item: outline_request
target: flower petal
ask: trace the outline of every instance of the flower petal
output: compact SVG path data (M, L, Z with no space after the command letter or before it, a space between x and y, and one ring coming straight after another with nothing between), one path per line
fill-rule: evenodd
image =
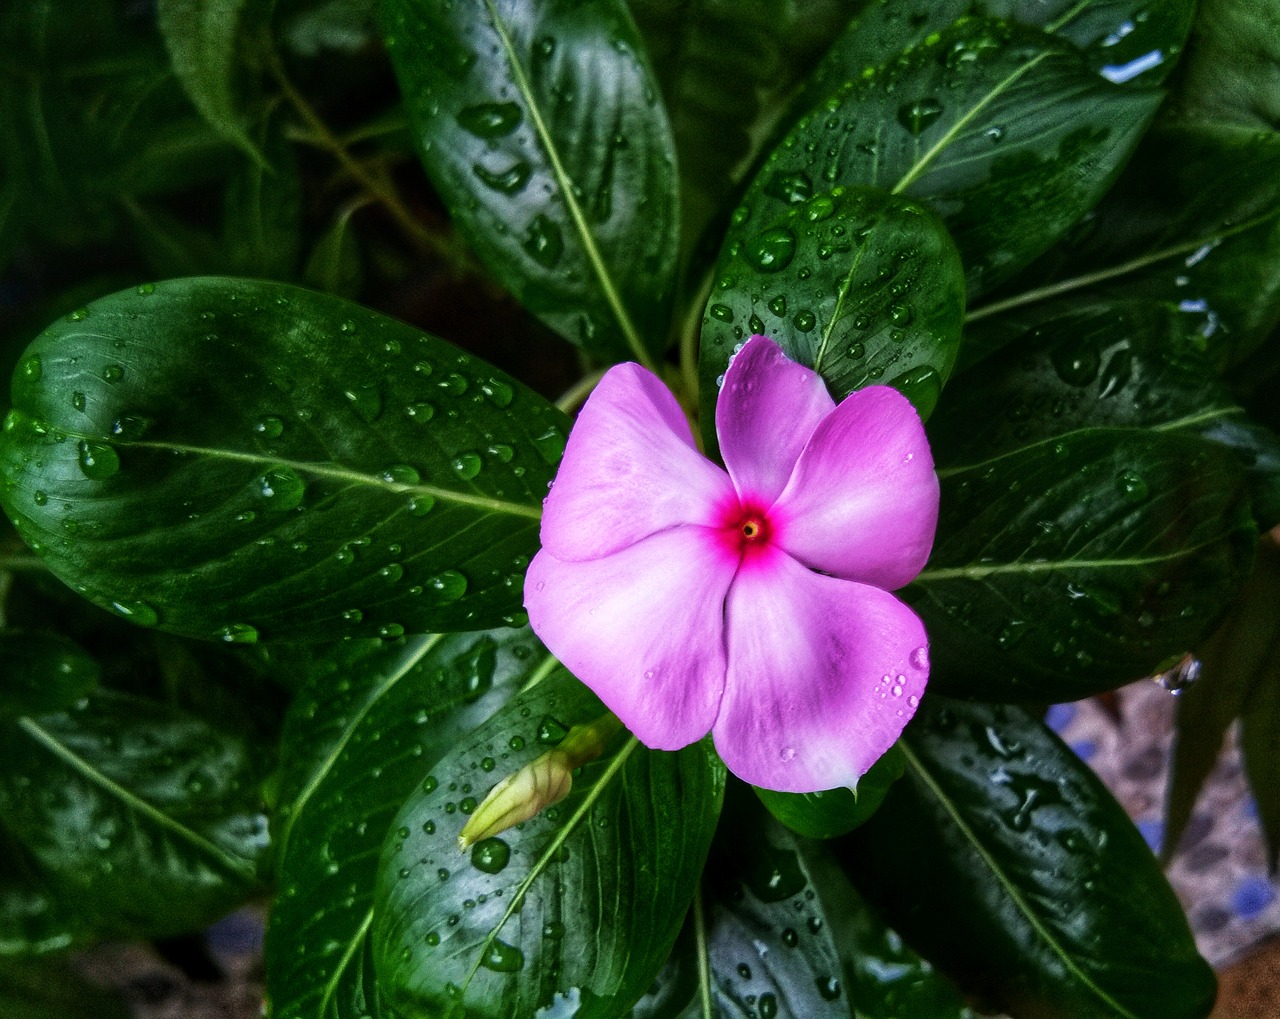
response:
M799 561L822 572L892 590L907 584L923 568L932 547L938 516L939 486L924 429L910 401L891 388L877 385L851 394L818 426L800 456L787 487L770 512L779 545Z
M716 407L716 425L722 456L739 494L767 508L783 490L800 454L817 425L836 407L820 375L786 357L774 341L758 335L751 337L729 365Z
M543 549L530 564L525 585L525 603L532 627L544 644L574 675L591 688L642 742L655 749L678 749L706 735L716 717L725 678L724 600L736 567L736 556L728 555L713 532L703 527L677 527L651 536L613 554L589 561L564 562Z
M732 497L732 485L723 471L697 452L688 424L673 396L653 374L635 364L622 364L610 369L586 402L571 433L554 483L544 505L540 536L544 547L563 560L587 560L610 554L656 532L681 524L712 524L716 508Z
M914 713L928 675L927 640L922 623L910 608L878 588L814 573L775 548L743 567L731 586L726 609L729 667L720 712L713 729L716 747L729 769L747 782L779 791L808 792L853 785L893 743Z

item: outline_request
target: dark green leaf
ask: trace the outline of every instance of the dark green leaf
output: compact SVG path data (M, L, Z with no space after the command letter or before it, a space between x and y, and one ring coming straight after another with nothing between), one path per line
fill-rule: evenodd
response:
M237 59L242 49L238 42L239 21L247 0L157 0L158 23L175 73L194 105L213 128L259 163L266 163L247 131L236 92L237 76L240 69Z
M927 418L954 364L959 346L964 298L962 267L947 233L934 216L916 204L870 188L841 188L811 197L797 182L799 201L788 208L762 206L759 211L768 215L742 226L721 257L703 325L701 351L701 380L704 406L712 406L731 355L753 333L767 333L792 358L820 372L837 400L866 384L887 383L901 389ZM710 447L714 436L714 415L705 414L703 433Z
M377 39L375 17L377 0L276 0L275 12L281 42L291 50L303 56L312 57L320 55L326 51L353 52L366 48Z
M984 292L1045 250L1098 201L1139 139L1160 99L1158 91L1114 86L1094 74L1073 47L1040 32L968 16L899 55L891 51L811 108L769 157L744 199L744 223L730 232L729 242L746 243L794 194L841 185L874 185L930 205L948 227L964 260L970 296Z
M387 42L425 166L465 236L496 276L527 307L572 342L603 358L647 361L663 345L676 265L678 218L674 141L637 31L622 0L603 0L587 5L565 0L453 3L382 0Z
M1280 130L1280 9L1273 0L1202 0L1186 54L1182 62L1174 102L1178 114L1217 123L1228 122L1254 128Z
M1280 760L1275 751L1280 742L1280 664L1273 661L1267 672L1257 678L1250 698L1241 717L1240 739L1246 772L1267 843L1270 866L1273 873L1280 864Z
M1020 448L964 462L941 461L942 499L938 533L929 563L905 594L926 622L933 661L932 683L944 691L993 700L1069 701L1151 674L1170 656L1179 656L1212 625L1248 575L1256 533L1250 514L1243 471L1230 452L1198 438L1163 431L1090 428L1026 441Z
M254 141L261 154L259 159L246 162L229 180L224 199L223 232L228 264L225 269L229 274L287 280L295 278L301 243L302 186L293 147L283 135L278 118L265 117L255 132Z
M370 997L362 960L371 918L378 854L398 811L435 761L529 680L554 662L527 630L502 630L495 633L416 637L389 649L371 641L353 646L344 655L318 665L292 707L282 742L281 805L277 845L279 896L271 913L266 946L267 986L277 1019L344 1019L357 996ZM488 759L487 772L505 764L506 750Z
M160 935L196 929L239 904L257 882L267 845L265 817L258 811L258 770L242 743L181 712L138 698L103 693L91 697L71 711L10 722L0 746L0 810L8 827L46 874L74 897L77 906L103 931Z
M1170 782L1166 800L1165 853L1172 856L1192 814L1195 801L1221 753L1230 724L1257 703L1263 710L1250 730L1251 737L1265 736L1267 699L1280 678L1280 550L1265 538L1259 545L1254 571L1222 625L1196 649L1200 680L1179 694ZM1245 752L1255 772L1265 767L1258 757L1259 746L1252 738ZM1265 812L1260 808L1264 797L1259 794L1260 814L1274 814L1276 798L1271 795Z
M898 0L870 5L836 41L804 93L816 101L819 93L858 76L865 67L881 63L887 54L895 54L920 44L933 33L940 33L964 15L977 14L1006 19L1049 32L1082 48L1085 64L1115 84L1134 82L1145 86L1161 80L1169 73L1190 29L1195 8L1192 0L1170 0L1154 6L1137 0L937 0L923 8Z
M52 634L0 632L0 721L27 715L44 714L66 708L87 694L99 684L100 670L96 661L72 642Z
M763 133L779 115L783 103L864 0L631 0L630 6L647 45L671 118L681 177L681 214L684 252L697 242L710 220L720 214L761 145Z
M846 859L855 882L893 927L933 962L994 999L997 1006L1026 1019L1190 1019L1207 1015L1215 997L1214 973L1198 955L1181 908L1144 841L1097 777L1039 721L1019 709L949 702L927 696L906 736L908 770L874 818L851 836Z
M28 351L16 375L13 410L0 443L4 506L55 573L92 600L142 624L239 644L269 637L312 640L466 629L520 622L524 565L536 549L540 504L562 451L568 422L559 411L500 372L430 336L340 299L278 284L232 279L189 279L142 287L104 299L51 326Z
M302 280L307 286L353 300L359 295L363 285L364 271L359 243L349 221L358 206L348 205L340 211L312 249L302 273Z
M547 1007L576 1008L579 1019L613 1017L630 1007L648 988L670 950L693 895L713 833L723 791L724 769L705 741L675 753L649 751L630 739L614 742L603 758L582 768L567 799L511 831L459 852L457 839L464 820L497 780L541 756L573 726L595 720L604 709L590 692L561 671L497 713L438 764L403 809L381 859L373 931L375 960L383 993L397 1009L413 1015L465 1009L468 1016L529 1016ZM489 773L484 762L506 752L510 758Z
M62 950L90 941L95 933L95 916L79 907L78 895L40 867L31 854L0 824L0 958L37 955Z
M88 983L76 971L66 958L6 960L0 964L0 1013L8 1019L128 1019L130 1013L123 1000L116 994Z
M895 745L879 759L859 780L856 792L844 788L813 793L795 794L757 788L756 793L772 815L793 831L810 838L825 839L848 833L873 815L892 785L903 773L904 759Z
M1066 295L1077 301L1106 296L1154 299L1202 317L1205 348L1214 366L1223 367L1244 361L1280 323L1280 135L1221 125L1201 123L1163 126L1148 133L1117 185L1065 243L1006 287L992 303L970 310L970 322Z

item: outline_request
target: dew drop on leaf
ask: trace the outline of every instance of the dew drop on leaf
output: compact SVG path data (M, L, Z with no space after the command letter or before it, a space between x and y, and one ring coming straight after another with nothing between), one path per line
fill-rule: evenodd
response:
M472 480L479 474L483 466L483 462L477 454L468 452L459 455L452 460L450 466L454 473L462 480Z
M421 479L419 471L411 465L402 463L394 463L384 469L380 478L387 483L401 485L414 485L419 483Z
M438 602L442 604L458 600L465 594L468 584L466 577L458 571L450 570L445 570L433 577L427 582L427 586L436 593Z
M81 472L88 478L95 480L103 480L114 476L120 469L119 456L113 448L106 444L82 440L78 445L78 461Z
M285 426L284 422L281 418L273 416L263 416L254 422L254 432L270 439L279 438L283 433Z
M747 262L759 272L772 273L780 271L789 265L794 257L796 246L795 234L788 227L777 227L764 231L746 244L743 254Z
M492 404L500 408L506 408L513 402L514 392L511 386L500 380L491 377L480 385L481 391Z
M148 603L141 601L122 601L112 601L110 608L120 616L138 625L148 627L156 625L159 619L157 611Z
M485 139L501 137L512 133L522 121L523 115L519 106L511 102L479 104L462 109L456 116L457 121L462 128L477 137Z
M483 955L481 961L481 965L486 968L498 972L518 972L524 965L523 953L519 949L500 940L495 938Z
M527 230L522 246L534 261L545 268L553 268L559 261L564 251L564 241L559 227L546 215L540 213L534 217Z
M928 97L902 105L897 112L897 118L900 124L913 135L919 135L939 118L943 111L943 106L936 98Z
M227 643L244 644L252 644L258 642L259 632L255 627L246 623L233 623L225 626L219 630L217 635L219 639Z

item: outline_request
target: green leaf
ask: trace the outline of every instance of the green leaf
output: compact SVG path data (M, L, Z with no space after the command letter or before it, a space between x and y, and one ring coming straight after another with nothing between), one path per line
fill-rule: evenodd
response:
M411 1015L465 1010L468 1016L524 1016L554 1005L577 1008L579 1019L615 1016L631 1006L649 986L671 948L691 900L714 831L724 785L724 769L705 741L675 753L649 751L630 739L610 747L602 759L583 766L567 799L513 830L459 852L457 838L466 817L496 781L538 758L577 724L591 722L604 712L597 698L562 671L521 696L485 723L436 766L403 808L381 859L373 931L375 959L382 991L394 1007ZM484 760L510 753L502 767L486 773Z
M794 87L809 72L862 0L631 0L630 6L649 51L671 119L681 178L682 251L688 253L713 218L720 216Z
M1253 128L1280 130L1280 7L1272 0L1202 0L1190 42L1182 62L1174 100L1175 110L1181 116L1217 123L1227 122Z
M1136 83L1146 86L1161 81L1172 68L1191 27L1196 4L1187 0L1169 0L1154 7L1138 0L937 0L923 8L896 0L869 5L837 39L803 94L816 101L818 94L861 74L864 67L876 65L886 57L918 45L934 33L940 33L964 15L978 14L1012 21L1048 32L1081 48L1085 64L1114 84Z
M1257 737L1266 735L1269 692L1280 682L1280 552L1271 541L1260 541L1254 571L1221 626L1196 649L1199 680L1179 693L1170 782L1166 798L1164 853L1172 856L1192 814L1195 801L1221 753L1230 723L1250 711L1255 704L1262 709L1250 729L1251 738L1245 748L1247 770L1259 772L1264 792L1268 780L1258 755ZM1269 819L1275 813L1276 795L1264 795L1255 789L1262 817ZM1263 823L1274 853L1277 843L1272 826Z
M1070 701L1155 672L1169 656L1179 656L1214 624L1249 572L1255 537L1242 470L1232 455L1201 439L1162 431L1090 428L1029 440L1018 449L960 463L941 462L942 498L938 530L930 562L904 594L926 622L933 661L931 684L945 692L993 700Z
M1213 972L1199 956L1180 906L1143 839L1096 776L1036 718L1015 708L948 702L930 694L906 734L908 770L874 818L851 836L846 860L855 882L891 925L932 962L992 997L998 1009L1039 1019L1177 1019L1207 1016L1216 994Z
M295 279L301 243L302 217L302 184L292 144L285 138L278 118L264 117L256 129L254 140L261 154L257 160L248 161L229 179L224 198L223 232L228 274L287 280Z
M986 19L965 17L900 54L877 53L876 63L817 102L772 152L743 200L743 225L730 231L729 243L744 242L796 194L841 185L874 185L921 202L936 211L952 234L964 263L970 297L984 292L1044 251L1100 199L1144 131L1161 97L1155 90L1117 87L1098 77L1071 45L1039 32Z
M599 358L650 361L665 339L677 257L678 219L674 142L639 35L622 0L603 0L587 5L568 0L458 3L382 0L387 42L425 167L467 240L507 289L560 334Z
M811 197L797 177L796 202L789 207L761 206L769 216L741 225L721 256L701 332L701 381L704 406L713 406L721 379L734 350L752 334L767 333L792 359L818 370L838 400L862 386L886 382L902 390L927 418L954 364L959 346L964 299L962 267L948 235L936 218L919 205L870 188L841 188ZM714 415L705 414L704 435L710 448L714 439Z
M9 724L0 746L0 809L8 827L44 872L75 897L76 906L104 933L161 935L197 929L238 904L256 884L267 846L266 823L257 806L258 767L241 742L184 713L140 698L102 692L66 713L24 718Z
M157 0L157 20L175 74L198 111L219 134L240 148L255 161L265 164L265 160L247 131L236 92L236 78L240 69L237 58L241 49L238 37L240 17L247 0Z
M757 795L772 815L795 833L811 838L825 839L848 833L873 815L894 783L903 773L904 759L895 745L873 764L859 780L856 792L845 788L802 794L785 793L759 788L754 789Z
M523 569L537 548L539 508L562 452L568 423L559 411L503 374L431 336L334 297L278 284L234 279L188 279L141 287L103 299L51 326L24 355L15 380L14 407L0 441L4 508L55 573L93 601L139 623L238 644L269 638L312 640L468 629L522 622Z
M91 941L95 934L95 916L79 907L78 895L44 870L4 826L0 824L0 959L43 954L62 950Z
M338 212L332 222L312 248L302 273L302 281L309 287L350 299L358 297L363 286L364 272L360 246L350 221L358 206L349 204Z
M1271 668L1256 680L1252 694L1241 718L1240 738L1245 768L1268 847L1269 864L1273 874L1280 863L1280 764L1274 751L1280 738L1280 664L1273 662Z
M954 987L877 921L840 871L828 847L800 837L771 820L742 793L740 784L730 783L727 805L702 882L702 918L687 925L665 969L632 1013L632 1019L701 1019L704 985L713 1016L752 1019L761 1016L817 1017L974 1019Z
M490 633L414 637L392 648L365 641L316 666L291 709L283 737L277 846L279 896L272 910L266 941L267 984L273 1015L280 1019L342 1019L353 999L370 994L362 964L372 908L378 854L400 807L422 780L426 769L523 685L555 663L526 629ZM494 771L507 751L487 759L487 771Z
M0 722L23 716L48 713L68 707L94 689L100 680L100 668L94 659L71 641L51 634L0 632Z
M0 961L0 1013L8 1019L128 1019L130 1011L119 995L88 983L67 958L10 960Z
M1220 368L1239 363L1256 350L1280 322L1280 135L1225 125L1199 123L1161 126L1147 134L1117 185L1061 247L1037 262L986 304L970 310L971 323L1039 302L1069 296L1075 302L1103 297L1146 298L1171 304L1203 318L1204 347L1214 365Z

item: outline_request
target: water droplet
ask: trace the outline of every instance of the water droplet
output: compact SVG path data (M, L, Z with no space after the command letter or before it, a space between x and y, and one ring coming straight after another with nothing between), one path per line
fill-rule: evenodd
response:
M259 637L259 632L254 626L244 623L233 623L225 626L219 630L217 635L219 639L227 643L244 644L253 644L257 642Z
M801 311L796 314L793 319L793 323L795 327L799 332L806 333L812 330L816 325L816 317L814 313L810 311Z
M21 365L21 375L24 381L30 382L34 382L40 379L42 375L42 358L38 355L31 355L24 359Z
M495 938L483 955L481 961L481 965L488 969L498 972L517 972L523 967L524 961L523 954L519 949L500 940Z
M388 563L380 568L377 573L378 577L384 582L393 584L397 582L403 577L404 569L402 565L398 563Z
M841 995L841 986L838 980L833 977L816 977L815 982L820 996L826 1000L836 1000Z
M115 450L107 444L83 440L78 443L78 461L81 472L87 477L94 480L104 480L115 475L120 470L120 460Z
M852 360L859 360L865 356L865 345L859 342L850 345L847 349L846 354Z
M778 295L768 301L767 306L772 314L780 317L785 315L787 311L787 304L785 296Z
M468 452L459 455L452 459L450 466L454 473L462 480L472 480L479 474L483 466L483 462L478 454Z
M757 271L771 273L780 271L788 266L794 257L796 246L796 236L788 227L777 227L765 231L754 238L745 246L743 256Z
M546 215L539 213L534 217L527 230L522 246L534 261L546 268L552 268L558 263L563 253L564 243L560 228Z
M155 291L155 283L144 283L138 285L136 289L137 294L141 296L145 296L153 294Z
M374 381L366 384L357 385L345 390L344 394L354 407L357 413L366 421L371 423L379 418L383 409L383 397L380 385Z
M894 325L901 326L905 326L910 324L913 318L913 314L910 308L906 305L899 303L895 303L890 306L889 311L889 316Z
M563 455L566 441L566 437L563 431L557 427L552 426L532 439L535 449L546 463L553 466L558 464Z
M923 671L927 671L930 667L930 663L929 654L927 646L919 646L912 651L909 656L909 662L913 669Z
M33 500L37 506L43 506L47 504L48 498L47 493L40 490L38 490L33 493Z
M407 508L411 516L418 517L426 516L434 507L436 499L432 496L427 494L416 494L408 500Z
M1145 500L1148 495L1148 485L1141 475L1132 470L1126 470L1119 475L1116 482L1118 491L1128 502L1139 503Z
M510 850L508 845L502 840L498 838L488 838L476 843L471 849L471 863L477 869L486 873L495 874L503 870L508 864L510 857Z
M494 444L487 447L487 453L502 463L508 463L514 458L514 449L510 445L502 444Z
M149 419L141 415L125 414L113 421L111 428L112 434L124 441L134 441L141 438L151 423Z
M788 204L796 204L804 202L811 197L813 189L812 181L804 172L781 173L774 175L765 188L765 193Z
M71 398L71 403L74 409L83 413L87 405L85 393L79 391L74 391Z
M67 317L69 321L76 322L83 321L88 317L90 313L88 309L83 307L70 312Z
M104 367L101 374L102 379L110 384L115 384L121 381L124 376L124 369L122 365L116 364L111 364Z
M281 418L273 416L265 416L258 419L254 424L253 428L255 433L270 439L280 438L285 428L285 423Z
M790 948L797 948L799 941L798 933L792 928L788 927L783 930L781 936L785 945Z
M388 640L398 639L404 635L405 629L401 624L395 623L388 623L379 627L378 632L379 637Z
M421 479L419 471L411 465L402 463L390 464L384 469L381 475L382 480L388 483L399 485L417 485Z
M557 745L562 742L568 733L568 728L551 716L544 716L539 723L536 734L537 741L545 745Z
M159 619L157 611L144 601L113 601L110 608L122 617L138 625L148 627L156 625Z
M935 98L929 97L902 105L897 112L897 118L900 124L913 135L919 135L939 118L943 111L943 105Z
M467 380L459 373L451 372L436 382L437 387L452 396L460 396L465 394L469 387Z
M257 481L258 494L266 501L268 511L283 512L296 508L302 501L307 483L291 468L282 465L273 468L259 477Z
M357 608L344 610L341 614L342 621L352 624L359 624L363 619L363 612Z
M1199 679L1202 669L1200 660L1188 652L1171 668L1160 673L1154 678L1157 684L1174 696L1179 696Z
M467 107L458 112L456 119L462 128L477 137L487 139L501 137L511 133L522 123L523 115L519 106L511 102L487 103Z
M796 750L792 747L785 747L780 752L780 759L784 762L790 762L796 757Z
M775 1019L778 1014L778 1007L777 1000L774 994L766 992L761 994L757 1006L761 1019Z
M915 407L922 418L928 416L937 404L942 389L942 379L938 372L931 365L920 365L905 372L890 381L889 385L901 392Z
M532 171L530 164L523 160L517 160L504 170L494 172L477 163L472 165L472 171L483 184L493 190L509 195L518 193L528 184Z
M458 571L446 570L428 580L426 586L434 592L438 603L446 603L458 600L465 594L468 584L466 577Z
M1051 353L1051 359L1058 376L1067 384L1075 386L1086 386L1096 378L1100 367L1100 358L1097 350L1090 342L1085 341L1075 344L1070 344L1059 347Z
M562 938L565 933L565 928L563 922L553 920L547 922L543 925L542 932L543 937L554 940Z
M480 385L481 391L492 404L500 408L506 408L513 402L514 392L511 386L505 382L495 378L491 377Z
M731 323L734 318L734 314L731 308L727 305L720 303L710 305L708 312L711 317L719 321L727 323Z

